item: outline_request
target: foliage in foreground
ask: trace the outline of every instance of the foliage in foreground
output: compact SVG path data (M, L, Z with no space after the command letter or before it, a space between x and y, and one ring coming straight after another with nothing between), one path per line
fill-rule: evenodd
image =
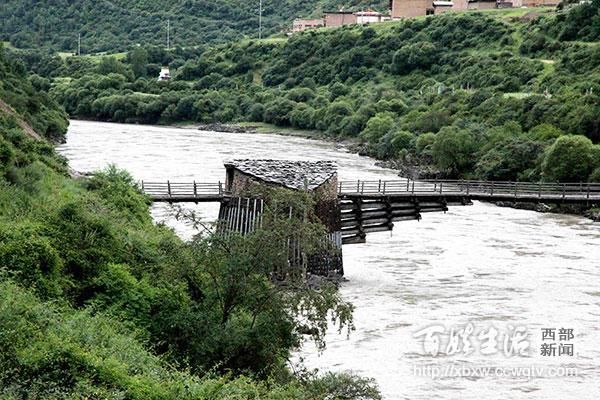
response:
M29 291L8 280L3 272L0 284L0 399L32 398L37 399L92 398L97 399L165 400L235 399L380 399L372 381L345 374L327 374L323 376L310 376L302 382L292 381L283 384L270 380L261 382L242 376L227 375L220 377L210 374L202 378L175 369L159 357L151 354L136 333L113 319L84 310L77 310L55 303L43 302Z

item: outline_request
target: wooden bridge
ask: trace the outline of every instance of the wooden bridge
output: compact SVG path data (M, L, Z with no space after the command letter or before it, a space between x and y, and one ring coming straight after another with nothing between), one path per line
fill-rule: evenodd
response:
M338 193L340 216L340 230L344 244L365 242L367 233L391 230L396 221L421 219L421 214L429 212L444 212L448 210L448 206L472 204L472 200L521 202L534 202L556 204L580 204L590 206L600 203L600 183L540 183L458 180L388 180L366 181L339 181L338 186ZM182 183L168 181L164 182L141 182L141 188L155 202L166 202L170 203L183 202L214 202L229 203L232 196L226 191L222 182L212 183L202 183L192 182Z
M403 196L432 197L447 196L454 197L458 196L468 198L472 200L533 202L586 204L600 202L600 183L539 183L461 180L389 180L367 181L359 180L355 181L340 181L338 185L338 194L341 199L358 197L365 198L378 198L386 196ZM155 202L167 202L171 203L182 202L218 202L229 196L222 182L210 183L188 182L183 183L170 181L156 182L141 181L141 189Z

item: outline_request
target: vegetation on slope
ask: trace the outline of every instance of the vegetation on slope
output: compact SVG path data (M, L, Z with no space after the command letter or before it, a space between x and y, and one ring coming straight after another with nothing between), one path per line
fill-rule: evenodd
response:
M310 332L320 346L331 311L343 328L351 326L351 306L343 302L330 286L314 292L301 287L294 291L285 291L273 283L268 274L283 261L280 238L286 231L274 229L225 241L216 236L200 237L191 243L183 243L169 228L152 224L148 201L126 173L111 168L88 179L69 179L65 161L57 156L49 143L26 134L18 124L19 114L0 111L0 398L221 399L289 399L339 398L346 390L354 395L346 398L380 398L371 381L343 375L293 377L285 366L291 351L302 343L302 332ZM294 224L296 230L320 231L321 224L296 217L289 219L286 212L285 225ZM42 95L36 92L23 91L11 94L14 104L30 104ZM9 73L13 87L29 87L31 78ZM0 67L12 72L11 61L0 54ZM277 229L278 214L273 212L272 222ZM50 102L49 111L62 115ZM31 110L31 121L42 117ZM283 205L289 196L280 194ZM65 119L58 126L66 126Z
M27 67L22 61L16 60L7 61L11 58L6 56L2 45L0 44L0 66L0 112L15 114L24 119L32 128L35 132L48 138L60 140L66 130L67 125L65 112L48 96L47 91L49 87L43 88L39 87L39 81L34 78L29 78Z
M397 162L424 175L509 180L587 181L599 175L600 109L600 47L594 42L583 42L594 29L584 29L570 41L552 33L579 21L577 15L598 13L600 0L577 6L564 15L529 15L505 18L502 13L445 15L365 27L355 26L302 33L286 41L243 41L209 48L199 56L188 59L182 52L161 54L173 60L175 80L156 83L156 63L160 56L155 49L134 48L122 62L110 57L94 64L84 58L60 60L53 75L51 94L74 116L112 121L145 123L254 121L321 131L333 138L357 138L366 154ZM580 158L550 156L576 146L585 154Z
M256 37L258 33L258 18L259 0L248 1L242 0L183 0L169 1L143 0L127 1L121 0L45 1L31 0L5 0L0 8L0 40L10 41L17 48L50 47L58 51L76 52L79 34L82 34L82 48L85 53L124 49L136 44L166 46L167 20L171 23L171 43L176 46L197 46L212 42L224 42L248 36ZM302 1L288 0L263 0L264 34L271 34L290 27L293 19L300 16L318 15L324 9L337 9L340 5L356 9L375 5L384 11L388 5L387 0L370 1L356 0L342 2L331 0L306 0Z

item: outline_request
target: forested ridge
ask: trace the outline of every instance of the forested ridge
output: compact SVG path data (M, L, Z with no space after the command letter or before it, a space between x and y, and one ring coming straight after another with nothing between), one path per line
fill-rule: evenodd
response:
M23 48L49 47L58 51L75 52L77 48L78 34L82 34L82 48L85 53L107 51L114 52L138 44L143 46L154 45L166 46L167 20L171 23L171 43L176 46L188 47L239 39L245 36L256 37L258 33L258 17L259 1L231 0L185 0L167 1L145 0L83 0L74 2L65 0L4 0L0 6L0 40L8 41L16 47ZM290 28L294 17L316 16L326 9L336 9L341 6L347 9L356 9L375 6L383 11L388 7L387 1L377 1L353 0L342 2L331 0L263 0L264 33L268 35Z
M600 47L597 40L600 0L569 7L560 13L527 10L453 14L366 26L356 26L307 32L285 39L245 40L193 50L178 49L170 52L154 47L132 49L122 60L114 57L73 57L65 59L22 51L24 62L44 81L51 94L72 116L117 122L154 123L195 122L265 122L276 126L318 131L335 140L352 139L360 143L361 152L395 163L408 173L423 177L457 177L493 180L600 181ZM174 79L168 82L156 82L160 65L170 65Z
M288 261L279 244L291 229L304 234L303 243L308 249L324 231L322 225L310 214L289 216L288 207L302 210L314 201L310 195L300 198L276 191L265 218L266 228L244 238L235 236L226 241L217 236L203 235L186 244L170 229L152 222L148 201L127 173L111 167L88 178L70 178L66 160L56 154L53 146L44 136L58 138L66 132L67 116L48 96L38 78L24 73L23 64L0 48L1 100L12 106L0 108L0 399L198 399L380 399L373 381L346 374L319 373L298 369L294 375L286 366L292 350L301 345L307 331L320 347L332 311L341 329L352 328L352 306L344 302L332 286L325 284L318 290L308 290L301 279L287 280L287 290L274 283L270 274ZM20 120L29 121L40 134L29 134L21 128ZM282 218L277 210L287 210Z

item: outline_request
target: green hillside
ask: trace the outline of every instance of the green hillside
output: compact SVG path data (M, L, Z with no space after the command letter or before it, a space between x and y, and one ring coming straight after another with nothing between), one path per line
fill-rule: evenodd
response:
M67 116L62 108L49 97L47 91L50 86L42 87L40 80L29 76L26 65L22 62L10 57L4 56L4 60L0 65L0 112L15 114L29 125L36 133L60 142L67 128ZM0 56L3 56L3 45L0 43Z
M181 0L169 1L147 0L84 0L75 2L66 0L3 0L0 10L0 40L9 41L16 47L25 48L52 46L55 50L74 52L77 48L78 33L82 34L82 47L84 52L114 51L127 48L134 44L166 46L167 20L171 22L172 43L176 46L197 46L214 42L223 42L247 36L256 37L258 29L258 15L259 1L231 0L216 1L206 0ZM318 15L322 10L344 6L348 9L376 6L383 10L388 6L387 1L352 0L343 2L331 0L264 0L264 28L267 35L291 26L291 21L298 16Z
M544 9L533 12L525 9L448 15L379 24L367 27L356 26L307 32L282 40L247 40L209 47L198 57L181 52L157 53L156 49L135 49L122 62L106 56L98 65L85 58L58 60L52 72L52 96L74 116L111 121L145 123L202 122L262 122L279 126L319 131L333 139L352 139L360 142L360 151L389 161L409 172L425 176L467 177L502 180L586 181L600 179L600 47L595 39L600 0L558 14ZM175 78L170 82L156 82L158 60L169 61ZM582 21L581 15L595 15Z

